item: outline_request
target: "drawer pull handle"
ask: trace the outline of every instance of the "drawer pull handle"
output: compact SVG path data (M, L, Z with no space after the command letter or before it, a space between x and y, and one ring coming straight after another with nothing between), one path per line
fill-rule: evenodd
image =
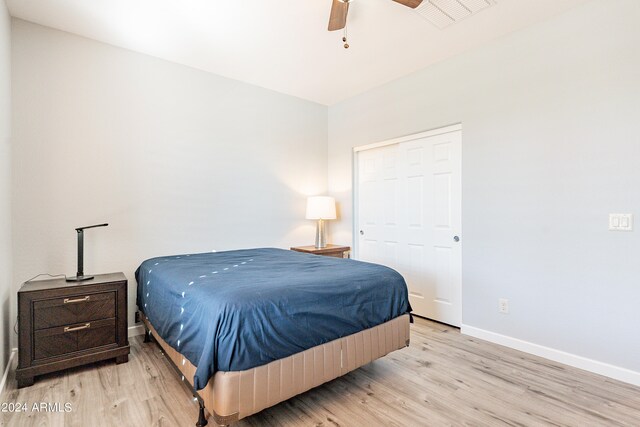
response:
M77 331L90 328L90 323L85 323L84 325L75 327L66 327L64 328L64 332L70 332Z
M90 300L90 296L86 296L82 298L73 299L65 298L64 300L64 304L72 303L76 303L85 302Z

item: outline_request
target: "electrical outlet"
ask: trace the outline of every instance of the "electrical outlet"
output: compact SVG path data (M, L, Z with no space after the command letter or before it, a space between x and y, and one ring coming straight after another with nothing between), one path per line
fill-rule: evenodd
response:
M508 299L500 298L499 301L499 312L503 314L509 314L509 303Z
M140 316L140 312L138 311L136 311L134 317L134 319L135 323L139 323L141 320Z

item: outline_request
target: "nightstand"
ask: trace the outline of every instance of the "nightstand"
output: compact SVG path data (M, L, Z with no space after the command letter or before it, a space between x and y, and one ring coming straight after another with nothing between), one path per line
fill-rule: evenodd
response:
M291 247L290 249L295 251L308 253L325 256L341 258L349 258L350 251L350 247L346 246L327 244L326 248L317 248L313 245L309 246Z
M127 280L123 273L96 275L93 279L80 282L66 282L64 278L27 283L18 291L19 343L19 360L16 376L19 388L32 385L36 376L107 359L115 359L117 364L127 362L130 350L127 332Z

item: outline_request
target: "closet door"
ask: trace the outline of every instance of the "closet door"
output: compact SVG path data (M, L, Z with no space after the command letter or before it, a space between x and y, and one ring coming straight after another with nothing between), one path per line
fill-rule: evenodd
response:
M403 197L399 174L399 147L395 145L359 152L359 172L358 191L360 195L359 202L358 258L365 261L377 263L392 267L398 265L399 260L400 216L403 212L400 208L400 201Z
M461 132L457 131L358 152L357 157L356 202L357 259L386 265L399 271L406 279L409 289L410 300L415 314L456 326L461 325Z

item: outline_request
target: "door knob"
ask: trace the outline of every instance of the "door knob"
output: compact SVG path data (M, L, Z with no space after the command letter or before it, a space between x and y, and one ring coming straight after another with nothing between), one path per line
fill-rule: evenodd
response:
M360 235L364 235L364 231L362 230L359 231Z
M460 241L460 237L456 235L456 236L453 237L453 239L455 242L459 242Z

